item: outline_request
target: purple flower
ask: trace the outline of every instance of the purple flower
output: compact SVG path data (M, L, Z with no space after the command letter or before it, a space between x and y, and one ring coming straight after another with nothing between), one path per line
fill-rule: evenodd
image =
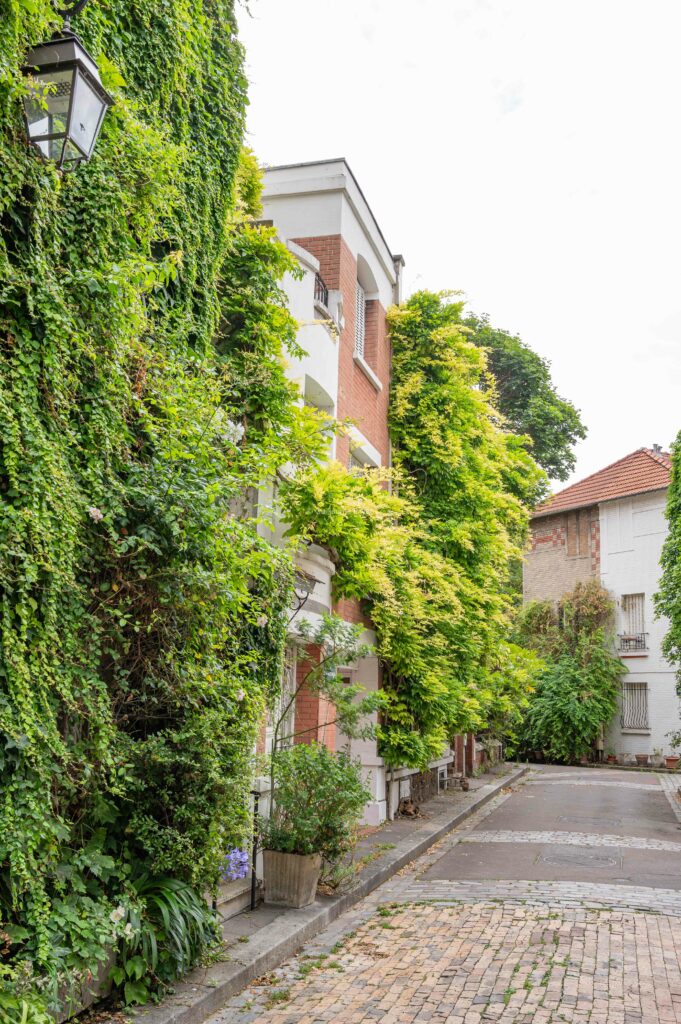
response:
M237 848L232 848L228 853L220 869L221 877L226 881L232 881L242 879L248 875L250 868L250 856L248 852Z

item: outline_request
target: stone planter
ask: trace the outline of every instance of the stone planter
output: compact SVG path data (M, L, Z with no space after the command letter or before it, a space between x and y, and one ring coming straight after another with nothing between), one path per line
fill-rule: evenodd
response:
M301 855L265 850L263 854L264 868L265 902L280 905L297 908L305 907L314 902L321 868L321 854Z
M671 755L665 757L665 765L667 769L676 770L679 760L679 755Z

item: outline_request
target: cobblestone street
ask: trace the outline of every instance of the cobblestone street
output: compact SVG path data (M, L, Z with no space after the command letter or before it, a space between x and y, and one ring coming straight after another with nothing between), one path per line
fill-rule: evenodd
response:
M674 1024L681 1021L681 837L675 778L647 773L541 768L506 792L344 916L284 966L245 991L210 1019L210 1024L320 1024L324 1021L352 1024L431 1022L458 1024L591 1022L597 1024Z

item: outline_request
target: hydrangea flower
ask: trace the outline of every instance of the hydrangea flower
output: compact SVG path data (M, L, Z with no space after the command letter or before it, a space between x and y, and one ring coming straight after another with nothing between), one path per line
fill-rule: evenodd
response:
M125 909L121 904L111 912L109 916L112 923L116 924L122 920L125 915Z
M236 445L243 439L245 433L245 429L244 425L240 423L236 423L228 418L222 429L222 435L224 439L233 444Z
M92 521L97 523L102 521L104 517L100 509L94 506L91 506L87 508L88 514Z
M221 875L224 881L232 881L245 878L249 874L250 868L250 856L247 851L237 848L232 848L229 852L221 867Z

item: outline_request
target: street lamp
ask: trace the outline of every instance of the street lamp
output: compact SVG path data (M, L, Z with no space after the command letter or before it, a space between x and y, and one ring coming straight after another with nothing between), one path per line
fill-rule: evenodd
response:
M82 10L88 0L79 0L71 8L60 12L65 18L63 30L28 53L23 71L28 81L28 91L24 98L24 110L29 143L37 149L43 157L56 162L59 168L69 170L90 159L107 109L113 105L113 101L102 85L97 66L76 35L71 31L70 18Z

